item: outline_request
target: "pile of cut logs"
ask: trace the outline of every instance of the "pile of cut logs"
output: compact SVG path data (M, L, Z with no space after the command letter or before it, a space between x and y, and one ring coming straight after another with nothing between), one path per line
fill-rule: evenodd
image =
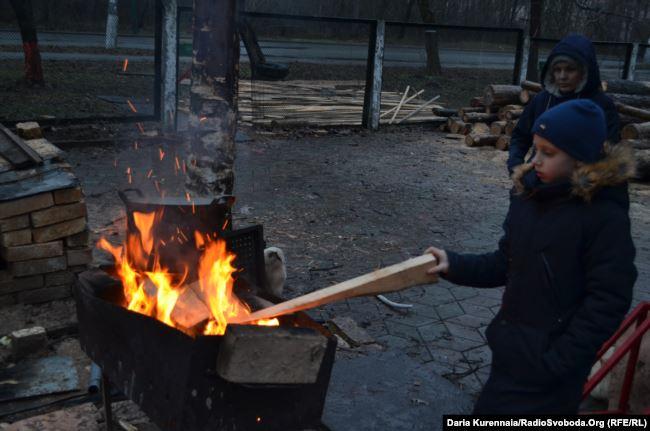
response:
M508 149L511 135L525 107L543 87L538 83L523 80L520 85L487 85L483 96L471 98L469 106L454 110L435 107L432 112L438 116L447 117L447 123L441 127L445 131L463 138L466 145L474 147L479 146L491 146L504 151ZM616 79L601 82L603 89L614 102L619 113L621 124L621 139L634 147L637 160L637 180L650 181L650 82L632 81Z

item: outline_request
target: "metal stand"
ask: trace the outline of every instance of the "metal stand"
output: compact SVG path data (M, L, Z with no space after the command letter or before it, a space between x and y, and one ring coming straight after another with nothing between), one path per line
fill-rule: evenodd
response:
M113 421L111 400L110 391L110 383L107 376L102 372L102 385L101 383L102 391L102 401L104 409L105 417L105 427L106 431L113 431Z

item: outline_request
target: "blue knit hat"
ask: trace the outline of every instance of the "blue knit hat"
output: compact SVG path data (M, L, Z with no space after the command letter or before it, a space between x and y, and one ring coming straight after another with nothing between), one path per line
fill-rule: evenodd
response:
M574 99L560 104L548 110L538 117L533 126L532 132L548 140L555 146L564 151L576 160L588 163L597 162L602 156L603 145L607 137L607 129L605 115L602 109L592 101L587 99Z

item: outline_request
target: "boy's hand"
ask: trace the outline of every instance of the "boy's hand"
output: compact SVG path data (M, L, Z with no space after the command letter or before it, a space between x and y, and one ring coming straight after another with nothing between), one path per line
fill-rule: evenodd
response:
M429 247L429 248L425 250L424 254L430 253L435 257L438 263L436 266L428 270L427 269L427 274L435 274L440 273L447 274L449 267L449 262L447 254L444 250L433 247Z

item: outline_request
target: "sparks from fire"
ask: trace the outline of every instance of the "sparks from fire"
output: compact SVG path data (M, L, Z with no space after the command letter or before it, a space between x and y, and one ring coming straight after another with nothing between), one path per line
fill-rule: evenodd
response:
M123 72L126 72L128 67L128 58L126 58L123 63Z
M159 148L159 157L160 161L162 161L165 155L165 153L162 148Z
M155 237L155 225L161 221L162 211L148 213L134 212L133 219L137 233L128 233L125 245L115 246L102 237L98 243L98 247L111 253L115 259L117 273L122 282L126 302L125 307L132 311L155 318L168 325L179 329L183 329L174 319L174 311L183 293L191 287L184 284L188 273L188 266L185 267L185 272L176 282L174 276L165 268L160 265L157 247L167 245L164 241ZM250 309L236 297L233 291L234 283L233 275L237 270L233 265L236 256L227 250L225 241L219 238L214 239L195 230L194 235L195 246L201 253L198 264L198 289L193 291L203 298L210 311L210 316L203 332L206 335L220 335L224 334L229 321L250 314ZM280 322L276 319L256 321L252 324L268 326L277 326ZM177 228L178 235L189 241L181 229Z
M136 108L133 103L129 100L127 98L127 104L128 104L130 109L135 113L137 113L138 112Z

